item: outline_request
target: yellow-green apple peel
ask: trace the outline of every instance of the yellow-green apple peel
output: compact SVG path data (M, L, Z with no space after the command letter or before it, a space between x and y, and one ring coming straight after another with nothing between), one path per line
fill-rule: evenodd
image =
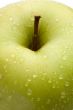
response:
M0 110L72 110L73 108L73 9L58 3L46 0L28 0L25 2L21 2L10 5L1 9L0 10ZM35 36L35 32L36 34L36 38L34 38Z

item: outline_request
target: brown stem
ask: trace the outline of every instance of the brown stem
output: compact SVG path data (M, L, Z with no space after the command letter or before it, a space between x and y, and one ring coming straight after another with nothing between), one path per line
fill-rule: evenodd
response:
M41 17L39 16L35 16L34 23L34 35L33 36L31 49L34 51L37 51L39 48L39 38L38 31L39 25L39 21Z

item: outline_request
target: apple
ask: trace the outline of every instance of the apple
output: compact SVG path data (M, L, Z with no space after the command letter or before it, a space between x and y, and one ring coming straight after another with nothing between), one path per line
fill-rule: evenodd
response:
M73 110L73 10L70 8L56 2L45 0L27 0L26 2L22 1L18 3L12 4L0 9L0 110Z

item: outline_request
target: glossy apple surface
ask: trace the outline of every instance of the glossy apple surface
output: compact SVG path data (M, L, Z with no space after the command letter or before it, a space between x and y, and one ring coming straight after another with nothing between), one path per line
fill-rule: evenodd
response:
M73 10L66 6L54 2L50 2L47 0L32 0L28 1L28 0L26 2L22 2L10 5L1 9L0 10L0 110L72 110L73 108ZM34 16L41 16L41 18L39 24L39 37L40 45L38 50L36 51L31 50L29 45L31 44L34 30Z

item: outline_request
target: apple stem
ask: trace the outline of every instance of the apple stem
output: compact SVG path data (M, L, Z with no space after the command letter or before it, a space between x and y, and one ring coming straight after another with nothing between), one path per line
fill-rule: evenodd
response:
M41 17L39 16L35 16L34 23L34 33L32 43L31 49L34 51L37 51L39 48L39 37L38 33L39 21Z

